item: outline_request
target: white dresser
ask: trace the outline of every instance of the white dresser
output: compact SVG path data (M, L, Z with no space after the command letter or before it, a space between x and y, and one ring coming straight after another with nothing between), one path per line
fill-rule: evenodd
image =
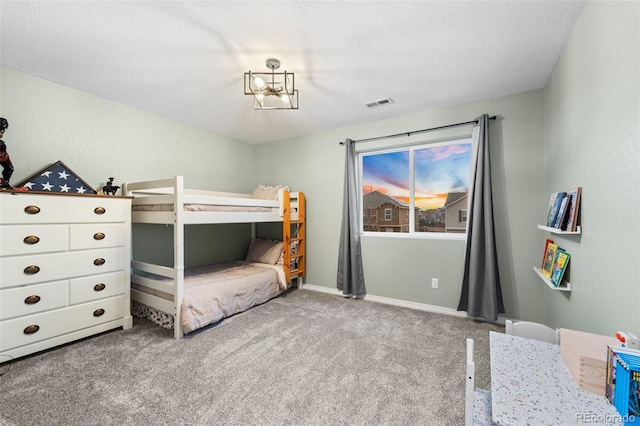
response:
M130 307L131 197L0 191L0 363L111 329L119 327L126 329L133 327Z

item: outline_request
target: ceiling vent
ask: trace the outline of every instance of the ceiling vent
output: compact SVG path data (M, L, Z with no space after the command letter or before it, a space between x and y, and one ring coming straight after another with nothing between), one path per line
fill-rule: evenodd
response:
M382 99L366 103L365 106L368 108L372 108L381 106L393 103L393 99L391 98L384 98L386 99Z

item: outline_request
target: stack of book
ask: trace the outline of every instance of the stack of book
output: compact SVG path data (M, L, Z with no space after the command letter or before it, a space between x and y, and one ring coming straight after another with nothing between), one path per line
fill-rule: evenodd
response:
M561 248L550 239L547 239L541 268L541 272L546 276L555 287L559 286L565 273L570 257L570 253Z
M623 425L636 424L640 424L640 351L633 349L622 347L615 347L609 346L608 349L605 392L607 399L614 405L621 417Z
M575 232L577 228L578 217L580 204L581 191L581 187L575 187L566 192L558 192L551 194L547 215L546 226L551 227L570 232Z

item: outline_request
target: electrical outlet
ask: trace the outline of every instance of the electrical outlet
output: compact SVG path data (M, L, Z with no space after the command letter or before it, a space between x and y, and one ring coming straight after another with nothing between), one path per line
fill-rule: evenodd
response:
M432 278L432 288L437 289L439 285L439 281L438 278Z

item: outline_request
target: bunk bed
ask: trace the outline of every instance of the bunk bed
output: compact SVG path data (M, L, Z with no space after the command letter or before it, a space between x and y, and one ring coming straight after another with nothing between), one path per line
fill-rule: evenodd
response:
M183 176L123 184L123 195L132 196L132 223L173 225L173 268L132 259L131 270L131 288L134 311L167 328L173 328L175 338L181 338L184 334L266 301L287 290L296 282L299 287L305 274L305 197L303 192L291 192L285 187L259 187L250 194L185 189ZM247 260L185 269L184 248L185 226L196 224L255 223L262 222L282 222L282 242L255 238L255 225L251 226L252 239ZM257 255L251 255L253 246L260 246L263 250ZM263 264L261 255L268 255L270 260ZM277 250L277 261L273 264L273 251Z

